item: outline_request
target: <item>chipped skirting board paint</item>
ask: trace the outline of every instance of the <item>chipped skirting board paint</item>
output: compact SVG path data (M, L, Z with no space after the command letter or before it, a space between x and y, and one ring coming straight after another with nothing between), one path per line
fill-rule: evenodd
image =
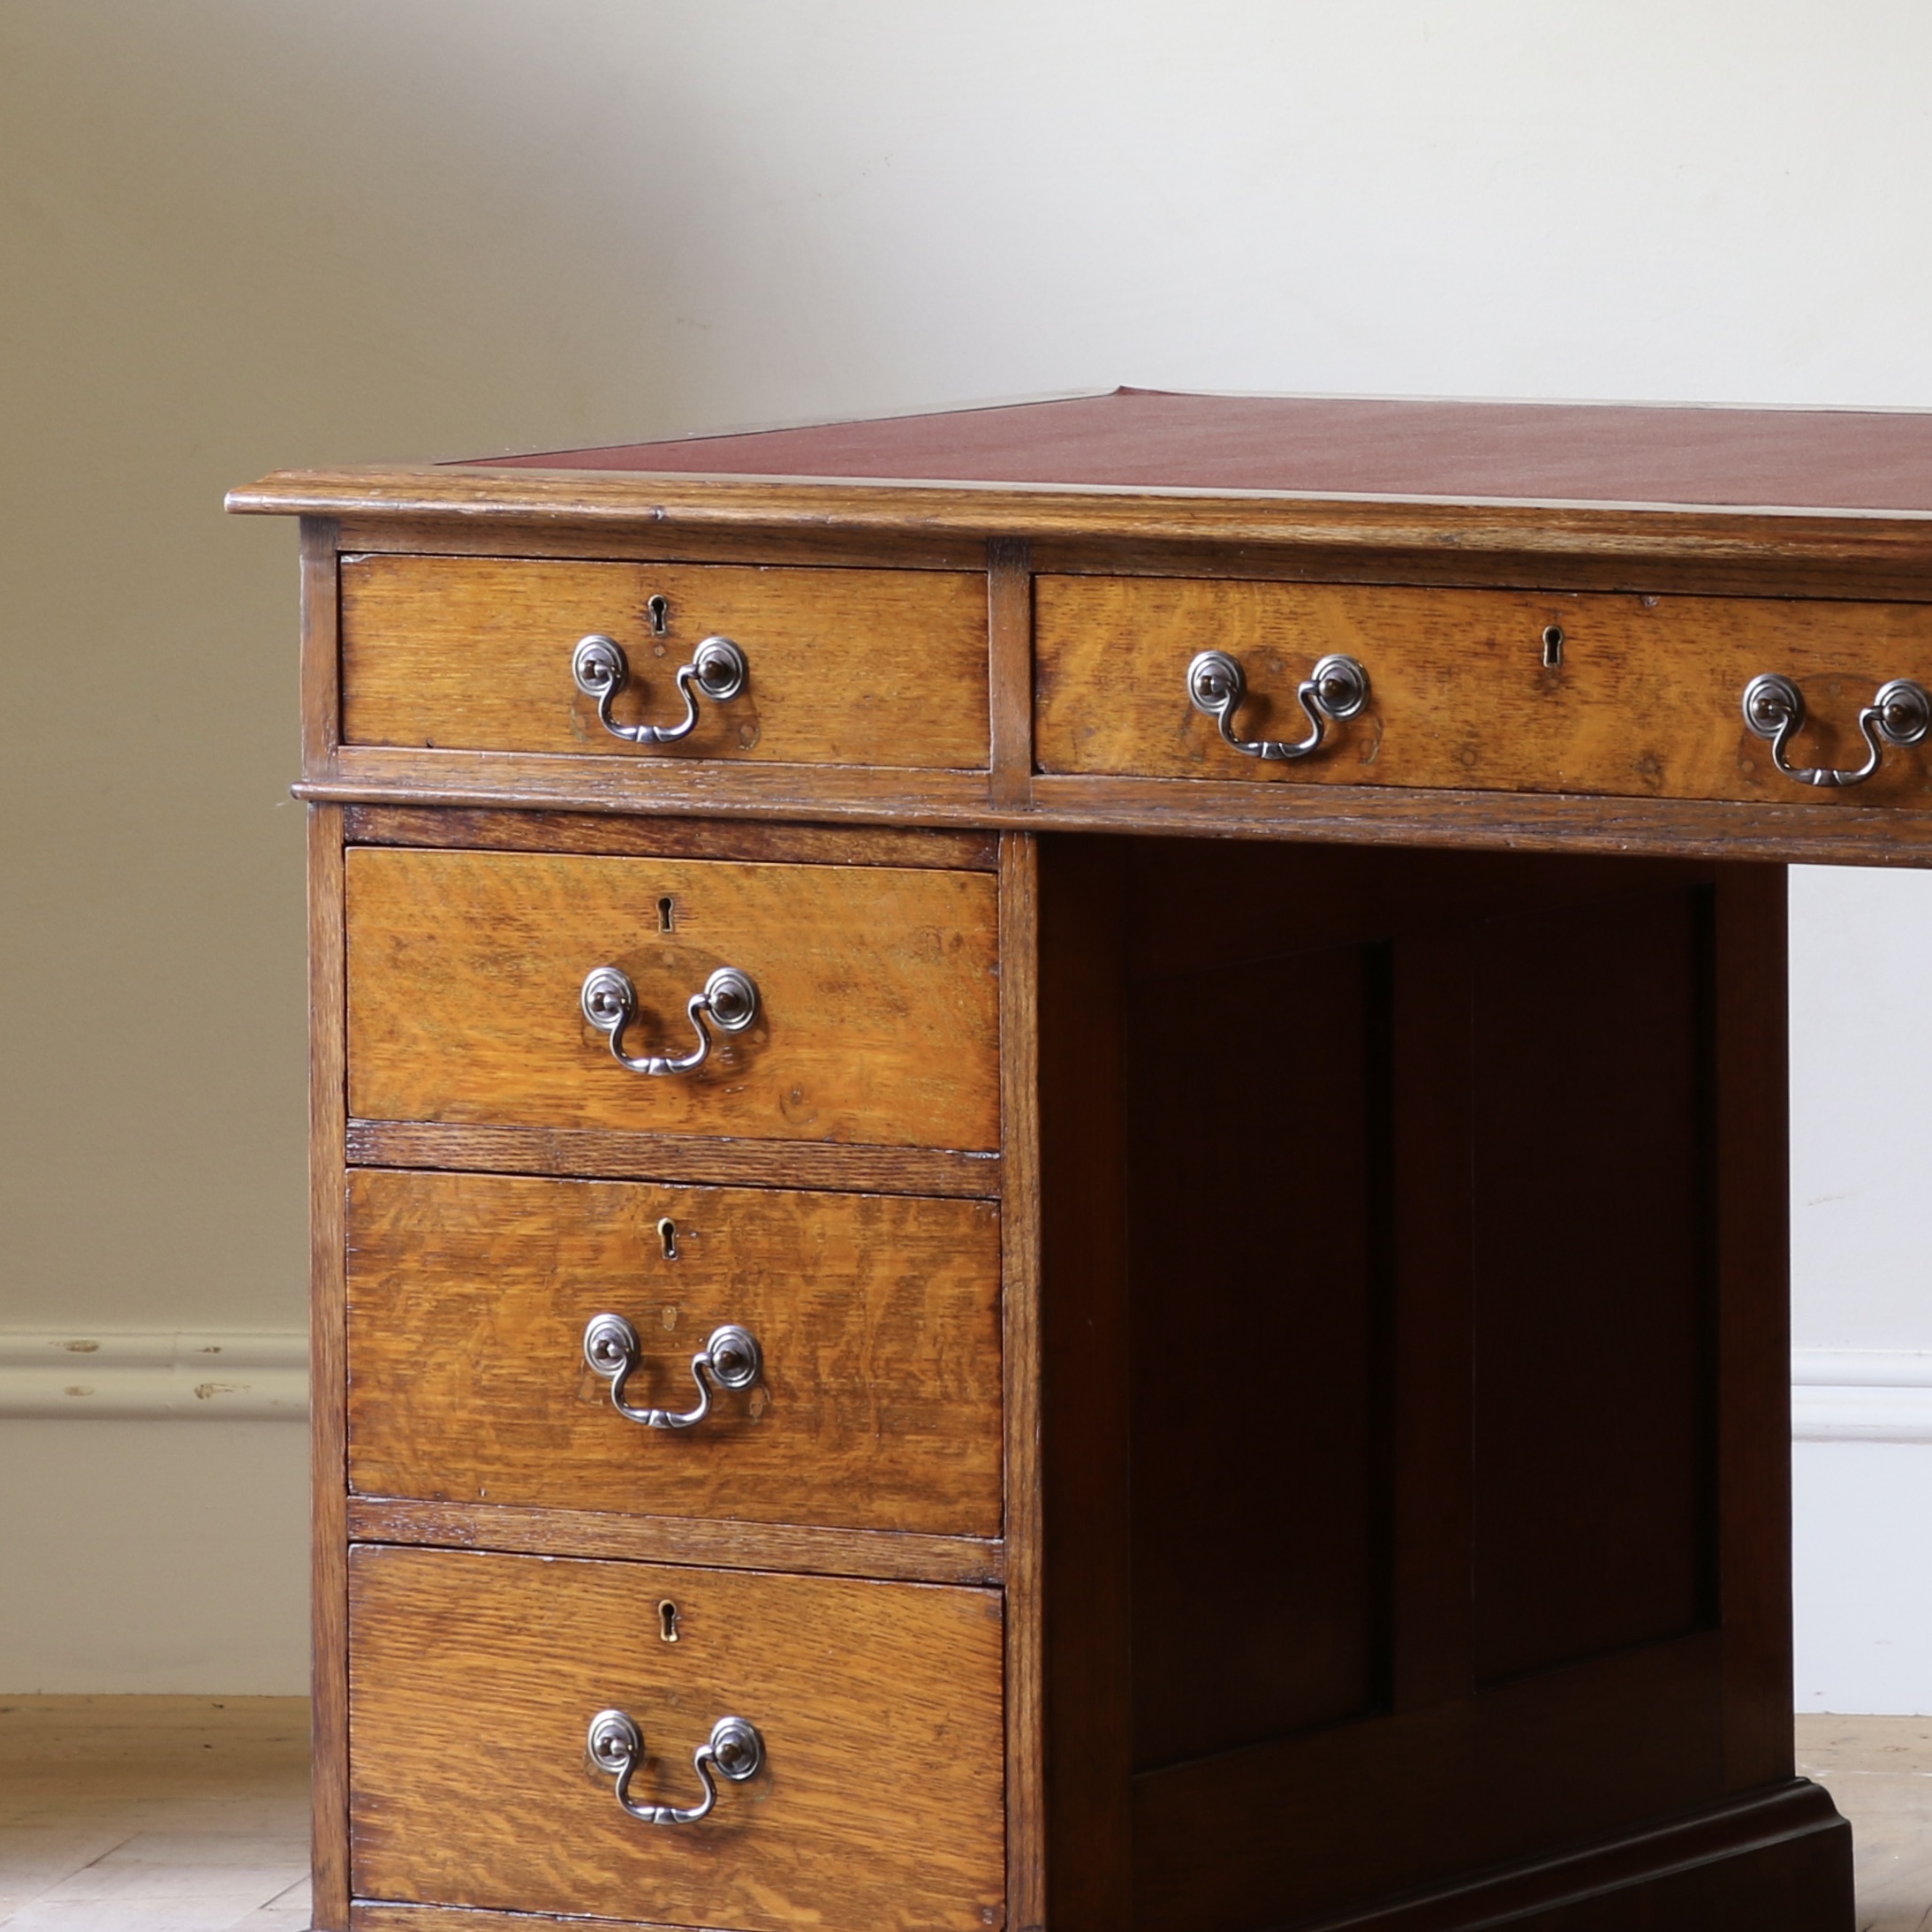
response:
M0 1419L303 1421L307 1413L307 1337L300 1330L142 1330L78 1328L61 1331L0 1329Z

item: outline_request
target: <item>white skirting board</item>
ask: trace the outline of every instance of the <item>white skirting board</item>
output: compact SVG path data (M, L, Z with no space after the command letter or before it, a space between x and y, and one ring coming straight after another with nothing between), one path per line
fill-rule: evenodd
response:
M1932 1351L1793 1349L1792 1382L1793 1437L1799 1443L1860 1442L1932 1444Z
M1798 1349L1792 1360L1794 1701L1799 1711L1909 1716L1932 1713L1932 1352Z
M307 1413L307 1337L299 1330L178 1331L79 1329L65 1330L0 1330L0 1419L303 1421Z
M1799 1441L1792 1446L1794 1701L1798 1711L1906 1716L1932 1716L1932 1442L1841 1439Z

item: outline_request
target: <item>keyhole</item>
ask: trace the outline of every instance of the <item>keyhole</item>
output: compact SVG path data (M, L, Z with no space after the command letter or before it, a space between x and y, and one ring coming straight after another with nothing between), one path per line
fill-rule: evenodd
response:
M668 633L669 600L662 595L654 595L648 598L645 608L649 623L650 634L661 637Z
M660 1625L660 1640L670 1644L679 1640L678 1606L671 1600L663 1600L657 1606Z
M671 934L674 928L674 899L669 895L661 898L657 903L658 928L661 934Z
M1545 668L1557 668L1561 666L1565 633L1563 627L1556 624L1545 627L1542 633L1542 663Z
M677 1227L674 1220L665 1216L657 1222L657 1231L660 1239L663 1256L666 1261L674 1261L678 1258L677 1245Z

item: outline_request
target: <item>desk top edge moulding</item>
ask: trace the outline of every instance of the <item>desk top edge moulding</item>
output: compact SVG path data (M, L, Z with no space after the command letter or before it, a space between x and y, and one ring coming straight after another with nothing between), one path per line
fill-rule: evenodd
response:
M355 741L328 715L309 719L302 792L312 799L479 803L511 794L525 806L1037 829L1184 829L1204 835L1659 852L1860 864L1920 864L1932 844L1932 792L1900 776L1928 755L1895 746L1866 784L1799 784L1777 769L1852 773L1868 761L1856 718L1896 671L1878 644L1932 595L1932 413L1248 398L1121 390L1095 397L433 465L277 473L230 496L231 509L326 522L342 551L809 563L966 572L993 570L995 621L1009 641L991 656L989 756L795 762L773 753L722 769L693 745L654 761L602 760L588 769L502 747L493 782L479 784L474 746ZM1361 623L1401 623L1405 587L1517 592L1519 609L1471 602L1471 625L1519 621L1540 693L1590 708L1602 756L1568 763L1540 758L1516 780L1479 744L1393 769L1379 757L1383 694L1375 679L1350 753L1293 768L1189 751L1185 762L1131 757L1056 704L1050 648L1035 691L1030 594L1131 577L1362 586ZM1788 677L1772 655L1748 666L1713 637L1746 610L1798 598L1830 607L1848 649L1875 648L1874 689L1811 697L1787 746L1743 727L1742 689L1755 676ZM1590 625L1646 597L1669 614L1655 644L1620 636L1614 651L1693 655L1734 682L1735 751L1708 742L1693 773L1655 741L1693 728L1681 682L1636 691L1610 671L1593 678ZM1436 739L1537 726L1470 688L1469 706L1430 721ZM1543 633L1564 631L1563 662L1543 666Z
M1932 413L1178 395L1125 390L1042 402L453 462L277 473L228 502L302 523L301 778L310 833L314 1924L324 1932L512 1932L534 1923L781 1932L1851 1932L1850 1830L1794 1768L1792 1736L1784 867L1932 864Z

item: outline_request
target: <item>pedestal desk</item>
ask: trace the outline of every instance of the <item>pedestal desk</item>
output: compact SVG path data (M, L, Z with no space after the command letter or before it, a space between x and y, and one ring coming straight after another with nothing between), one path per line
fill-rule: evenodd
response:
M537 1917L754 1932L1261 1932L1263 1928L1846 1932L1849 1831L1792 1763L1788 1517L1784 862L1924 863L1932 851L1932 417L1200 397L1125 392L1046 403L458 465L273 475L231 504L304 519L304 772L313 864L316 1924L360 1932L506 1932Z

